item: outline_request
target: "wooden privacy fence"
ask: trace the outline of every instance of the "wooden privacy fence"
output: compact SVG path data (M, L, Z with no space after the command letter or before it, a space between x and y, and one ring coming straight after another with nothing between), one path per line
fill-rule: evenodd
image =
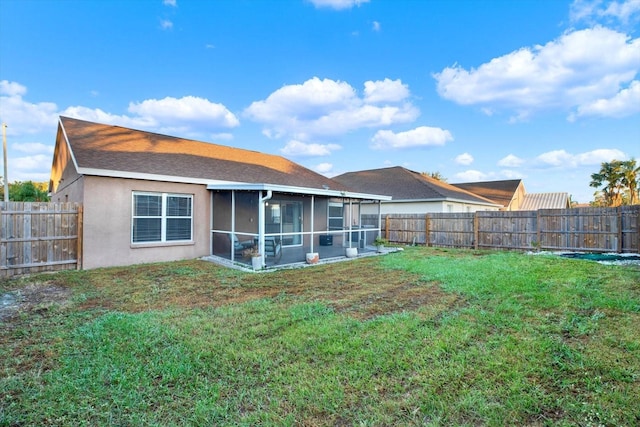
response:
M470 213L384 214L383 234L389 241L397 243L420 244L431 246L532 250L530 249L603 252L639 252L640 220L640 205L612 208L584 208L529 211L481 211Z
M82 226L82 206L76 203L4 202L0 202L0 277L8 277L39 272L81 268Z

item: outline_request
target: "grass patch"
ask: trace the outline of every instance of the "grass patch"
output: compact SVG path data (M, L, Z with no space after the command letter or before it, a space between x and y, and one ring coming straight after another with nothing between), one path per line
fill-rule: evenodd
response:
M53 274L0 282L0 295L38 286L67 296L54 304L25 305L0 325L0 425L638 425L640 418L640 270L581 261L508 253L410 248L401 253L343 263L262 274L241 273L200 261L191 261Z

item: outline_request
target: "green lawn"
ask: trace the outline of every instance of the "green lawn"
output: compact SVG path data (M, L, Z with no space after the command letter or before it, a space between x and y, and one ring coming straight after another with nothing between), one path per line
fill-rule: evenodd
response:
M632 426L640 424L640 267L603 266L592 262L513 253L407 248L404 252L335 264L259 274L237 272L199 260L43 275L0 283L0 297L22 295L23 304L0 317L0 426L83 425L379 425L502 425Z

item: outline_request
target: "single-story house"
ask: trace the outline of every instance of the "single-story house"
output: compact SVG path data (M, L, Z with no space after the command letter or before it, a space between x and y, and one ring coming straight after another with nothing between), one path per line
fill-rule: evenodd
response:
M327 256L335 255L356 242L367 244L380 232L380 221L361 232L360 205L380 206L380 202L390 200L390 196L352 191L346 186L279 156L116 126L101 124L60 116L54 153L49 189L53 202L80 202L83 207L82 265L84 269L214 256L234 262L250 263L250 252L259 252L263 266L277 263L303 261L307 252L327 251Z
M462 189L479 195L502 205L501 210L510 211L548 209L556 209L571 208L570 195L565 192L543 193L527 193L523 182L519 179L513 180L502 180L451 184Z
M379 208L383 215L390 214L422 214L428 212L457 212L494 211L499 210L502 206L497 202L449 184L399 166L385 168L350 172L334 177L333 180L357 191L376 194L384 194L392 196L392 200L382 200L380 208L372 204L362 204L362 214L376 214Z

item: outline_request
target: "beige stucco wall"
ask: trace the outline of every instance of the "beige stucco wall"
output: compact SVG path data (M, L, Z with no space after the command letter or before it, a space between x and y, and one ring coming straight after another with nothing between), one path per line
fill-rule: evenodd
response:
M210 250L210 194L204 185L197 185L125 179L84 176L84 197L82 201L84 209L83 222L83 269L89 269L101 267L129 265L143 263L190 259L208 255ZM134 191L165 192L193 195L193 242L176 244L131 244L132 195Z

